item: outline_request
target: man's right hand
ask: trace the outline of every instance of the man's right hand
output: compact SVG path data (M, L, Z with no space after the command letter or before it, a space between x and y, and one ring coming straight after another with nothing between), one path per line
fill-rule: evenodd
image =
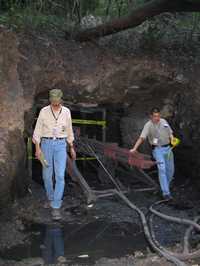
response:
M136 153L138 151L134 148L133 148L129 150L131 153Z
M35 155L35 157L39 160L41 156L42 151L41 150L40 148L36 148Z

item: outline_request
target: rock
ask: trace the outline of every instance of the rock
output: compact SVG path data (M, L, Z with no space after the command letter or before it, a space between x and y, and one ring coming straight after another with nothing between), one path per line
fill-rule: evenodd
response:
M139 257L143 257L145 255L140 251L136 251L135 253L134 251L134 255L137 259Z
M45 265L44 260L41 258L27 258L29 259L25 259L19 262L21 263L17 266L37 266L35 265L40 266Z
M178 80L178 82L183 84L188 82L188 79L186 77L185 78L183 74L178 74L175 78L177 82Z
M66 263L67 261L67 259L63 256L59 256L57 259L58 263Z
M100 17L95 17L94 15L90 14L86 16L81 19L81 26L84 30L86 28L91 28L96 26L102 24L102 18Z

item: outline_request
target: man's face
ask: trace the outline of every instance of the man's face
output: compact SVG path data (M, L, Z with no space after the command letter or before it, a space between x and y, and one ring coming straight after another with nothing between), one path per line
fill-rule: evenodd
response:
M60 106L61 102L60 100L52 100L50 101L52 106L55 107L56 107Z
M158 112L154 112L151 116L151 118L152 122L156 124L160 122L160 113Z

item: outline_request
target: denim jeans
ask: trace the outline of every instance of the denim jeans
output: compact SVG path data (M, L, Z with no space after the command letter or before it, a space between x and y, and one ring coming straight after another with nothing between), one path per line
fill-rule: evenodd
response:
M41 149L49 165L48 167L43 167L43 179L46 192L48 200L51 202L51 207L54 208L60 208L62 203L62 199L64 191L65 183L65 173L67 158L67 144L65 139L55 139L57 140L49 139L42 139L41 145ZM54 188L53 179L53 172L55 175L55 186Z
M64 238L62 229L58 227L52 228L50 226L46 226L44 243L45 247L42 251L42 256L46 264L52 264L54 265L59 262L57 261L58 257L63 256L64 256Z
M158 147L154 148L153 152L153 156L154 158L157 162L158 172L160 185L163 195L170 195L170 182L172 181L174 173L174 158L173 153L170 146L166 146L168 147Z

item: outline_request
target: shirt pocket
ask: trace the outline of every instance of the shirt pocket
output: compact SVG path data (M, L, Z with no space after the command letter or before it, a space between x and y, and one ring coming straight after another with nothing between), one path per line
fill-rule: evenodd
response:
M164 125L163 123L163 129L165 134L170 134L170 129L169 124L165 123Z
M60 133L65 134L67 132L67 128L66 124L62 123L60 126Z
M164 129L165 128L169 128L169 126L166 122L165 124L163 124Z

